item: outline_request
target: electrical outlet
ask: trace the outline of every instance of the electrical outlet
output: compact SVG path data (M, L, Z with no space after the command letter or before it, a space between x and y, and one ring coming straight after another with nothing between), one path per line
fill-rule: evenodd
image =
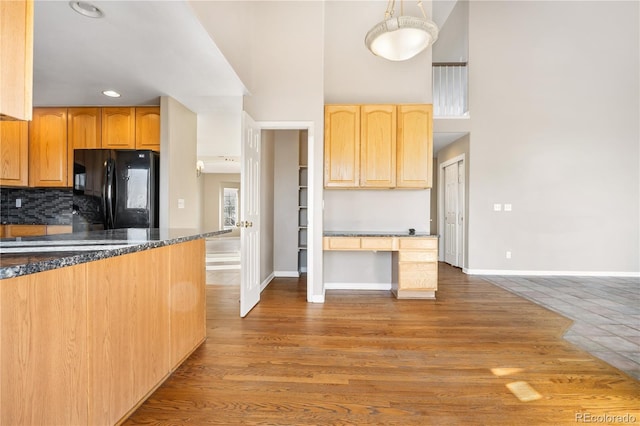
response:
M180 209L184 209L185 207L185 200L183 199L178 199L178 208Z
M15 203L16 208L21 208L22 206L22 202L21 198L16 198Z
M505 253L506 259L511 259L512 254L511 251L506 251L506 255Z

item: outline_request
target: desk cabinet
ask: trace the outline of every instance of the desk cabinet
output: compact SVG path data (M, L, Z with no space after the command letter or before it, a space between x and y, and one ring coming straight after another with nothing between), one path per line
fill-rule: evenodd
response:
M438 240L434 237L413 237L346 236L324 237L323 244L324 251L392 251L392 291L397 298L435 299L435 294L437 290L438 272Z

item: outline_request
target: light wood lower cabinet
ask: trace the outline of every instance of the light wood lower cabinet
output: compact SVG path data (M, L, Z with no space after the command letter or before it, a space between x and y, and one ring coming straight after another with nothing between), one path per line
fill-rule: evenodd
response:
M3 226L3 231L2 238L12 238L16 237L37 236L70 233L72 232L72 225L51 225L29 224L8 224Z
M124 420L205 338L205 290L204 240L196 240L39 273L0 281L0 425L66 424L112 425Z
M88 374L87 339L87 288L85 278L85 264L0 281L0 425L89 425L87 408Z
M166 298L169 286L169 246L157 249L147 250L133 255L117 256L87 264L88 300L91 314L88 320L88 330L89 338L88 351L91 356L89 366L89 416L90 424L114 424L128 413L134 403L144 398L149 390L169 373L169 309Z
M174 369L184 360L185 354L189 354L204 340L206 333L206 315L205 288L202 284L205 280L205 269L202 265L202 261L205 257L205 248L203 239L176 246L170 253L171 263L175 265L180 264L180 268L171 268L171 285L169 291L171 337L171 365Z
M324 237L323 246L325 251L392 251L392 291L398 299L407 298L434 299L437 290L438 272L438 238L429 237Z

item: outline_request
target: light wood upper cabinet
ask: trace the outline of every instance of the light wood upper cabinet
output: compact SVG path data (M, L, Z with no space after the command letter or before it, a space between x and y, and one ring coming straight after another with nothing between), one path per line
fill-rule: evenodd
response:
M432 138L432 105L420 104L416 105L398 105L397 170L397 188L430 188L432 184L433 145Z
M136 133L135 144L136 149L147 149L156 151L160 150L160 107L136 107L135 112L136 115L135 122Z
M102 148L123 149L135 149L135 139L136 135L135 122L135 108L131 107L110 107L106 108L102 108Z
M325 187L353 189L362 188L430 188L432 184L432 106L425 104L407 105L325 105Z
M353 187L359 185L360 143L360 115L359 106L347 105L326 105L325 110L325 142L324 146L325 158L325 173L324 178L326 187Z
M67 187L68 152L67 143L67 108L35 108L33 112L33 120L30 125L29 132L29 187Z
M31 120L32 116L33 56L33 0L17 0L13 1L0 1L0 118L4 119Z
M24 121L0 121L0 185L7 186L28 186L28 122Z
M394 188L396 183L396 107L392 105L363 105L360 110L361 118L361 148L360 187L381 188Z
M97 149L101 148L101 108L89 107L76 107L72 108L68 108L68 117L67 121L68 131L68 181L70 187L73 183L73 171L74 149Z

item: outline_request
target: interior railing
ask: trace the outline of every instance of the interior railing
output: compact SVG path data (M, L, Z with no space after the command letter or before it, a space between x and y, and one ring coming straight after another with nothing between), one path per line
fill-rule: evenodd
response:
M466 62L448 62L446 63L433 63L433 105L435 117L464 117L469 115L468 104L468 71Z

